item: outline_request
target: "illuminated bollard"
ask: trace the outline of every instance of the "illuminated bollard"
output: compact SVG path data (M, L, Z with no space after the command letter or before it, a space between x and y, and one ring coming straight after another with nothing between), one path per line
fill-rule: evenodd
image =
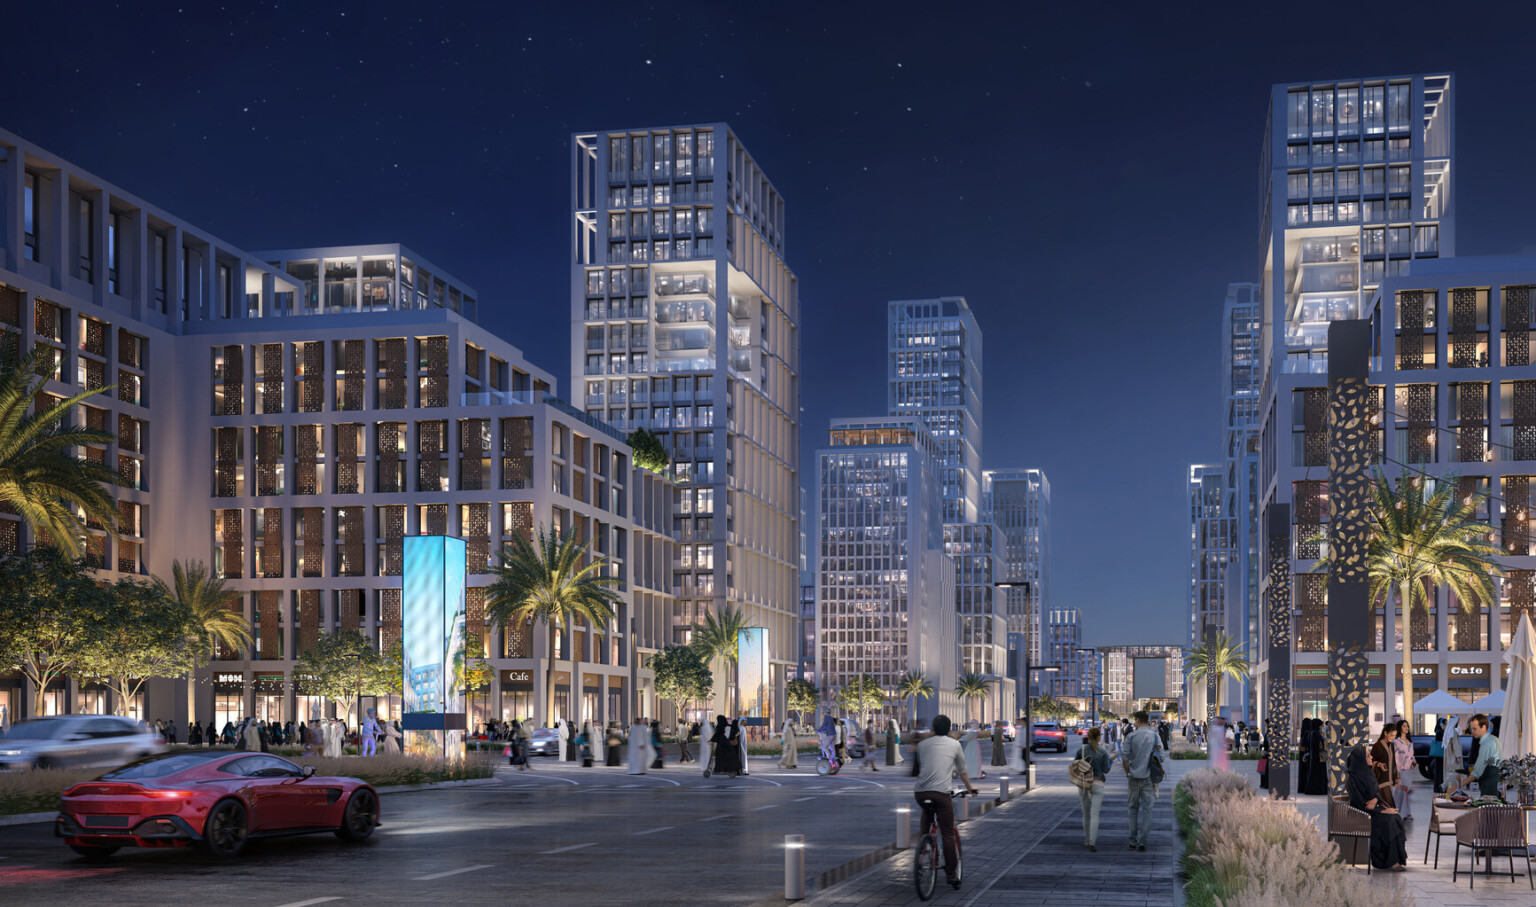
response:
M805 875L804 835L785 835L785 883L784 896L786 900L803 900L806 894Z
M1035 776L1035 766L1032 762L1027 768L1026 791L1030 791L1034 788L1036 783Z
M970 797L958 797L958 808L956 811L956 817L957 821L963 821L969 819L970 807Z
M999 782L999 791L998 802L1003 803L1007 802L1009 798L1009 777L1006 775L1001 775Z
M898 849L905 849L910 847L910 816L911 812L910 808L904 806L896 809L897 830L896 843Z

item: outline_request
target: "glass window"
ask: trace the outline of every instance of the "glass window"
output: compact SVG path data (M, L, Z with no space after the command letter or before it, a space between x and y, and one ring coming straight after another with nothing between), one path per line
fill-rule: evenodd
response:
M652 204L670 204L672 200L672 187L668 184L663 184L654 185L652 196Z
M1336 178L1336 189L1338 196L1343 197L1358 196L1360 191L1360 170L1353 168L1338 170Z
M1423 254L1434 255L1438 253L1438 225L1421 225L1416 228L1415 235L1414 248L1415 254Z
M1288 197L1292 199L1304 199L1308 197L1308 174L1304 172L1287 173L1287 187Z
M672 147L672 138L670 133L653 135L653 147L654 153L652 169L653 179L670 179L671 175Z
M1394 83L1388 86L1387 100L1389 128L1394 131L1411 128L1411 83Z
M609 170L611 174L623 174L628 169L627 160L628 143L624 137L611 137L609 141Z
M693 134L684 132L676 135L676 158L675 175L679 178L691 178L693 171Z
M1379 138L1374 140L1368 140L1364 143L1365 147L1365 154L1364 159L1368 162L1382 161L1386 159L1385 148L1385 142Z
M1360 92L1358 88L1350 87L1339 89L1337 93L1337 129L1339 135L1351 135L1358 133L1360 118Z
M1287 102L1287 125L1289 138L1308 138L1308 98L1306 90L1289 91Z
M1334 92L1332 88L1314 89L1312 93L1312 112L1311 123L1313 136L1332 136L1334 132L1334 117L1335 113L1334 98Z
M647 141L645 136L633 136L630 140L630 174L632 180L638 179L642 181L646 178L647 168L646 152L647 148ZM637 190L643 192L643 186Z
M1330 170L1312 172L1312 198L1319 198L1332 197L1334 193L1334 172Z
M1364 87L1362 97L1362 117L1365 134L1379 135L1384 132L1385 120L1385 86L1377 85Z

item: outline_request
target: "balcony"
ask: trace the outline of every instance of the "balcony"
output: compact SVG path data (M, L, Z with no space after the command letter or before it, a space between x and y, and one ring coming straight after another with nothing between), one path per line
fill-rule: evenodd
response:
M697 300L686 302L668 302L658 303L656 310L656 319L659 324L671 325L692 324L708 324L712 322L714 313L713 303L705 300Z
M462 393L460 397L460 405L468 407L475 406L494 406L520 404L529 404L534 402L532 391L493 391L468 392Z
M658 297L696 295L705 295L714 299L714 282L704 273L688 273L686 274L657 274L655 281L655 292Z

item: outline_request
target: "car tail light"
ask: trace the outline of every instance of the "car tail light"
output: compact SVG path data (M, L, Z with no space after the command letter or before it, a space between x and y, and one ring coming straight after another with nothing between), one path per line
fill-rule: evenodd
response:
M76 785L63 792L63 796L75 796L102 795L109 796L129 794L141 794L145 791L137 785L93 782L85 782Z
M150 790L144 792L145 796L156 799L162 799L175 800L188 799L192 796L192 792L181 790Z

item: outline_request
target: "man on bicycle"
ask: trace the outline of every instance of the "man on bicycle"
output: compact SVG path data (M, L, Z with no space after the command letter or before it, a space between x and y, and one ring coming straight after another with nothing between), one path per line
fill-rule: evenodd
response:
M967 774L964 751L960 743L949 736L952 724L948 717L942 714L935 717L932 724L933 735L921 741L916 748L919 773L914 786L916 800L925 808L933 811L942 837L946 880L952 885L956 884L958 830L955 822L951 793L952 777L958 775L971 795L978 793Z

